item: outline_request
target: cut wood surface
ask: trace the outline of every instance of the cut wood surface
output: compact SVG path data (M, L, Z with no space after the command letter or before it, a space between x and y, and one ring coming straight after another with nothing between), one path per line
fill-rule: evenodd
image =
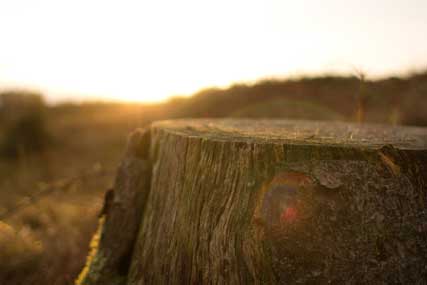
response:
M135 132L131 137L125 157L119 170L114 190L107 199L98 243L94 248L87 266L79 280L80 284L393 284L424 284L427 276L427 129L422 128L309 121L264 120L179 120L154 123L150 128Z

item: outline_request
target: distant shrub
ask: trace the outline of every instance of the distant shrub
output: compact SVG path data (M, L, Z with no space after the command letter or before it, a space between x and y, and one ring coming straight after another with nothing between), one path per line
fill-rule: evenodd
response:
M32 153L41 151L45 149L49 141L49 137L45 127L44 121L41 115L36 113L32 113L22 117L14 124L7 129L5 133L5 136L2 148L4 154L8 156L17 156L21 154Z
M276 99L247 106L231 114L230 117L243 118L281 118L296 119L319 120L345 120L344 116L327 107L309 101L297 100Z
M46 126L46 119L44 115L45 106L43 102L42 96L36 93L27 93L9 92L0 95L1 108L0 112L4 131L2 141L0 147L0 151L2 155L10 157L17 157L24 154L35 153L44 150L50 142L50 138Z

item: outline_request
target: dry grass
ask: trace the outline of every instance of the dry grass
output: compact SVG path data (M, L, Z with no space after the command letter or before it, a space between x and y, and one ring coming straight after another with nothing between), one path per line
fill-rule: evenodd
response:
M27 208L9 220L8 224L2 223L0 227L0 260L1 264L0 275L3 284L73 284L73 280L83 264L87 249L88 242L93 231L96 219L96 213L99 206L99 199L92 194L87 197L81 196L71 200L60 197L49 197L32 206Z
M101 207L103 192L112 185L116 166L123 150L127 134L140 123L135 108L123 109L123 106L105 116L103 110L86 112L76 106L67 112L58 112L52 109L48 115L48 128L55 141L50 150L12 160L8 159L0 159L0 284L73 284L76 277L83 267L89 247L89 241L96 228L98 211Z

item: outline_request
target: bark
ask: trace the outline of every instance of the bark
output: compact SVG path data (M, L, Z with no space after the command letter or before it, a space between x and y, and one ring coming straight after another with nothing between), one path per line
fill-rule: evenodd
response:
M108 276L105 270L120 272L121 284L318 284L422 284L427 278L427 152L427 130L420 128L299 121L202 120L180 120L155 123L150 128L150 143L135 143L137 152L147 153L145 161L152 168L143 175L143 181L150 181L149 187L133 186L126 188L131 196L143 192L144 199L128 203L130 215L123 215L122 211L107 212L105 228L101 236L100 252L109 252L104 259L105 265L95 270L97 276ZM135 181L141 174L130 175L125 167L118 174L118 181ZM91 284L115 284L108 277L104 282ZM116 246L126 240L126 249ZM108 225L117 231L107 231Z
M148 156L148 152L150 141L149 130L137 130L131 135L123 158L117 172L117 175L113 189L108 190L105 196L104 206L100 214L100 223L98 232L94 237L91 244L92 250L88 258L88 263L80 275L76 283L88 285L95 284L125 284L137 233L145 203L150 188L151 170L151 166Z

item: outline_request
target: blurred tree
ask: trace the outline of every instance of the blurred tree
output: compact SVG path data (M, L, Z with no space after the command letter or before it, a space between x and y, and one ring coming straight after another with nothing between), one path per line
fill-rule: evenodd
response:
M50 142L50 137L46 128L45 105L41 94L29 91L9 91L0 94L0 119L4 130L0 148L1 154L10 157L17 157L31 153L43 151Z

